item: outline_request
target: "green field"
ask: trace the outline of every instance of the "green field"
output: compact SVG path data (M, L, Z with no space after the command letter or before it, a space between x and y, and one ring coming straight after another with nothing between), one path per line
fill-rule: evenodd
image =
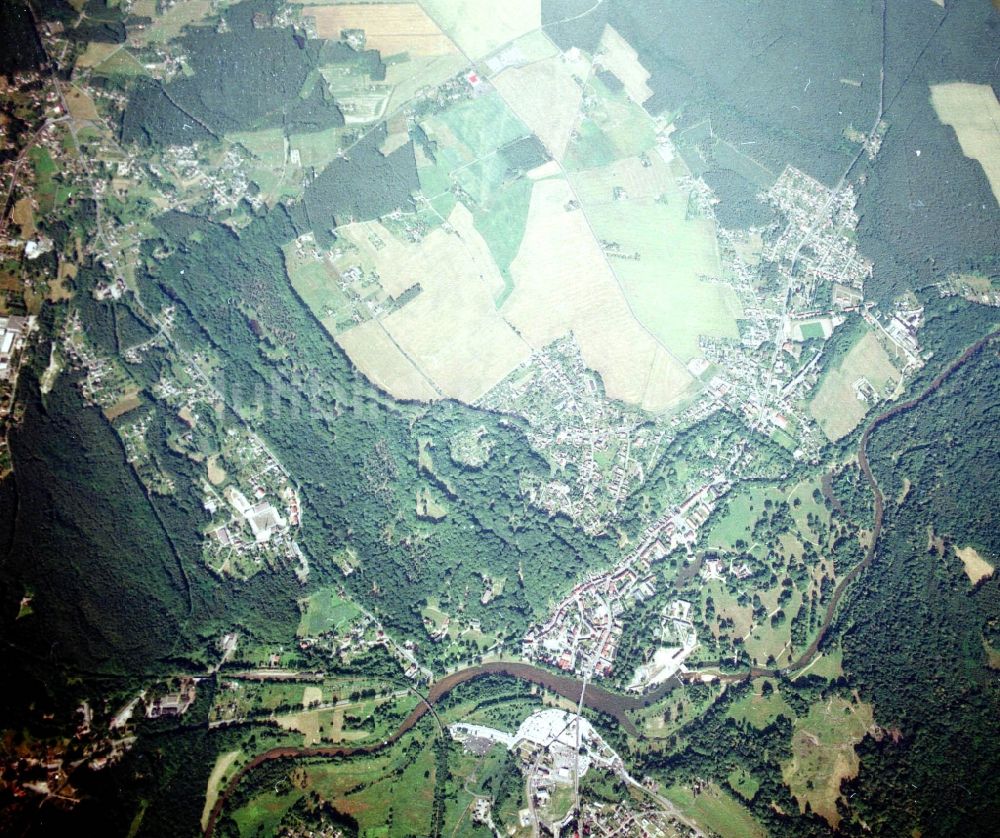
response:
M427 120L432 130L437 122L442 125L468 150L467 160L481 158L512 141L530 134L527 128L506 106L498 93L494 92L453 106Z
M760 782L751 774L741 768L736 768L728 774L727 780L731 788L735 791L743 798L749 801L753 799L760 787Z
M361 613L357 606L341 597L335 588L329 587L319 590L307 599L298 630L298 636L316 636L331 631L337 632L342 630Z
M610 262L639 320L683 362L700 355L699 336L738 338L736 318L741 311L735 293L729 286L704 281L704 277L719 277L720 271L713 224L705 219L687 217L687 196L675 185L667 195L665 202L646 199L610 200L597 204L585 202L584 209L597 237L602 240L617 243L620 253L631 258L611 258ZM574 184L589 179L590 173L576 177Z
M509 273L510 264L516 256L523 237L528 214L531 191L531 182L524 178L519 178L507 184L491 198L487 205L477 209L474 215L474 225L488 246L507 286L505 295L496 301L498 308L513 286Z
M703 827L725 838L750 838L755 835L763 838L767 834L749 812L728 793L713 783L708 783L696 796L689 787L678 784L670 787L664 793L682 812Z
M835 828L841 819L836 805L842 781L856 775L859 763L854 747L865 735L873 720L873 713L871 704L856 703L838 695L812 704L806 717L795 720L791 759L783 766L783 779L803 808L806 802Z
M750 546L752 528L764 511L764 499L776 500L781 498L781 493L772 487L751 486L731 495L725 513L717 519L708 534L708 549L733 550L736 546L736 542L741 540Z
M809 410L829 439L835 441L850 433L861 422L871 406L865 401L858 399L853 385L860 377L865 377L881 397L899 381L899 372L873 332L866 329L837 367L827 371L809 406Z
M758 729L763 729L773 722L779 715L783 715L787 718L794 719L795 715L791 708L780 694L774 681L766 679L756 679L751 686L751 692L734 703L729 709L727 715L734 720L747 723ZM763 686L765 682L770 683L774 690L769 694L764 695Z

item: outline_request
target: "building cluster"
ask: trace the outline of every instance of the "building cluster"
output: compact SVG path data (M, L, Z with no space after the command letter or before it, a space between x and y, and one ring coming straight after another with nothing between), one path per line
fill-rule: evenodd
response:
M660 614L659 641L667 645L656 648L646 663L638 667L627 689L641 693L668 680L679 672L684 671L684 662L698 646L697 632L690 618L692 603L678 599L666 605Z
M644 805L632 800L626 799L614 804L597 800L588 800L583 802L580 821L586 825L586 834L594 838L694 838L702 833L679 819L668 810L658 805L648 803Z
M561 669L588 676L603 677L610 675L624 628L622 616L627 609L655 594L655 576L652 565L678 547L691 548L696 542L698 529L708 518L720 498L731 486L726 479L717 475L711 482L692 493L681 503L647 528L640 546L609 571L592 576L576 585L567 597L560 602L546 622L529 630L522 640L522 653L524 657L553 665Z
M204 508L213 518L206 530L203 555L209 567L219 574L247 578L263 568L289 564L300 567L307 566L306 559L293 537L301 522L301 511L298 493L284 469L256 434L244 428L231 427L226 430L221 453L214 459L213 468L219 470L202 482Z
M552 514L565 514L591 536L602 533L618 513L622 504L645 480L655 442L662 436L664 430L639 411L605 397L596 374L587 368L572 336L557 340L533 356L477 402L477 407L522 416L530 423L526 438L553 466L554 475L548 479L529 473L521 477L521 489L531 504Z
M460 722L449 725L448 730L453 739L461 743L467 753L483 756L497 744L516 754L522 771L527 775L527 792L531 800L531 809L522 814L522 825L530 826L534 819L530 812L538 812L538 818L554 835L572 819L576 811L575 804L561 810L550 805L566 797L559 792L570 790L593 768L628 778L623 761L586 719L579 715L559 709L550 708L539 711L524 719L515 733L511 734L485 726Z
M852 185L846 184L834 192L820 182L791 166L787 166L767 194L768 201L783 213L788 223L780 235L768 242L763 256L794 276L814 281L835 282L862 291L866 280L871 276L872 264L860 255L852 237L859 219L854 208L857 200Z

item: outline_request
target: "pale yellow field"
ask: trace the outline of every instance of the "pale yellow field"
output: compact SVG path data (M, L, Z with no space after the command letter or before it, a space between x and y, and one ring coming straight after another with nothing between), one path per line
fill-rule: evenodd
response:
M431 383L402 352L378 321L370 320L338 335L335 339L362 373L377 386L398 399L428 401L442 396Z
M213 455L208 458L206 462L207 474L208 479L211 484L217 486L223 483L227 476L226 472L219 464L217 455Z
M34 219L32 203L30 197L21 197L14 205L11 212L11 220L20 227L21 237L26 240L33 237L36 229Z
M991 563L981 556L975 548L970 546L962 548L955 547L955 553L962 562L967 576L973 585L992 576L995 568Z
M93 101L90 96L75 87L70 86L66 90L64 96L70 115L77 120L95 120L99 119L99 114Z
M603 31L598 53L600 63L623 83L626 93L632 100L640 105L654 93L648 85L650 74L639 61L637 53L620 35L613 27L607 25Z
M469 58L476 59L486 55L504 44L541 26L541 0L504 0L498 3L493 0L420 0L427 12Z
M104 62L108 57L122 48L119 44L100 42L89 42L85 50L77 59L76 66L80 68L90 68L95 67Z
M931 86L931 100L940 121L954 128L963 153L981 164L996 200L1000 204L1000 104L995 93L990 85L956 82Z
M218 797L221 783L226 772L240 755L241 751L239 749L221 754L217 758L207 783L206 796L201 821L203 829L207 827L209 817Z
M405 53L420 56L433 56L457 53L456 47L417 3L371 3L327 6L310 6L302 13L314 18L318 37L338 40L343 30L360 29L365 31L365 44L367 48L378 50L383 57Z
M510 269L516 286L501 311L505 318L512 323L532 346L538 349L571 331L575 336L586 364L601 375L608 395L659 412L677 401L693 379L683 365L668 354L636 321L581 211L565 209L574 194L563 179L550 179L534 183L525 237Z
M441 395L472 403L530 356L530 348L497 313L492 300L504 284L485 242L474 227L470 211L458 203L448 219L452 232L437 228L417 244L401 242L375 222L341 229L378 271L383 288L394 298L419 281L421 293L406 305L381 319L381 325L368 322L336 337L362 372L396 397L426 399ZM377 250L368 237L373 231L385 245Z
M303 708L308 708L311 703L322 701L323 694L321 688L317 686L309 685L304 688L302 700L302 704Z
M810 413L817 421L828 438L832 441L842 438L856 427L868 412L870 406L865 402L856 398L853 383L863 375L879 391L891 381L898 380L899 374L882 346L872 332L867 332L849 351L837 369L830 370L809 406Z
M571 135L577 123L582 97L582 88L575 80L561 55L553 58L516 68L508 68L494 78L493 82L510 108L538 137L552 156L558 160L562 158Z
M629 199L648 199L667 194L672 198L676 194L686 202L686 196L679 193L675 184L675 176L659 155L649 155L649 167L644 167L638 156L617 160L607 166L572 174L570 179L581 203L585 205L611 203L615 187L624 189Z

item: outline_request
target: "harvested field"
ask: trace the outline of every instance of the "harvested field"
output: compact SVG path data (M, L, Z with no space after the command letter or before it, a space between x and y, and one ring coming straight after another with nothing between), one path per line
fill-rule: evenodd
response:
M303 708L308 708L311 704L321 702L323 697L322 688L314 685L307 685L304 689L302 699L302 704Z
M225 480L227 475L225 470L219 464L217 455L213 455L208 458L206 462L207 472L207 476L210 483L215 486L221 485Z
M77 58L76 66L80 68L93 68L107 60L112 54L122 49L120 44L93 41L88 43L86 48L82 54Z
M854 747L864 736L873 721L873 705L862 703L853 703L840 696L835 696L812 705L807 716L795 720L792 741L792 758L783 767L783 777L804 812L806 803L835 829L842 818L836 804L841 795L840 788L842 781L856 777L860 762Z
M995 569L993 565L979 554L975 548L968 546L963 548L955 547L955 553L962 562L966 574L971 582L975 584L992 576Z
M100 116L91 97L74 86L69 86L64 93L64 98L70 114L75 120L88 121L98 120Z
M862 377L866 378L875 390L880 393L899 378L899 373L875 335L869 330L850 350L836 369L830 369L818 389L809 407L810 413L817 421L828 438L832 441L842 438L856 427L868 412L870 406L867 402L858 398L854 385Z
M201 818L202 829L207 827L209 816L216 801L222 784L227 772L242 752L238 749L218 755L207 784L206 797Z
M366 232L381 225L352 225L346 235L372 260L385 290L395 297L419 282L421 291L417 296L376 323L371 320L336 337L358 368L376 383L398 398L430 399L441 395L472 403L528 358L531 349L496 312L493 299L505 286L484 240L473 226L472 216L464 206L457 203L448 219L452 232L438 227L417 244L401 243L382 227L376 232L383 246L376 248Z
M14 205L11 212L11 220L20 227L20 237L26 240L32 238L35 234L36 230L31 199L28 197L21 197Z
M397 399L427 401L440 397L440 393L393 341L378 321L371 320L336 336L337 343L342 347L356 367L374 384Z
M628 96L637 104L641 104L654 93L647 83L651 75L639 61L637 53L612 26L606 25L598 49L598 61L606 69L613 73L622 83Z
M318 37L338 40L344 30L364 30L366 48L378 50L383 57L406 53L418 56L436 56L457 53L456 47L418 3L374 3L325 6L310 6L303 10L303 14L314 18Z
M1000 104L995 93L990 85L956 82L931 86L931 101L940 121L954 129L964 155L980 163L989 182L996 200L1000 204Z
M114 404L104 409L103 412L106 418L110 421L115 419L139 407L142 403L135 389L130 389L125 395Z
M551 179L534 183L525 235L510 272L516 286L500 311L537 350L571 331L575 336L585 362L602 376L607 395L658 412L679 401L692 379L685 367L662 348L636 321L581 211L566 208L574 195L565 180Z
M541 0L505 0L501 4L489 0L421 0L421 5L462 51L474 60L488 54L502 45L541 26Z
M582 90L562 57L559 56L522 67L506 69L493 79L494 84L514 112L538 137L552 156L558 160L562 158L579 116Z

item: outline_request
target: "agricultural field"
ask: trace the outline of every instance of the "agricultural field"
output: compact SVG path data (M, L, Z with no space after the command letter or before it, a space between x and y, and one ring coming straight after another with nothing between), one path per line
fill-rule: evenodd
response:
M534 183L525 236L510 270L515 287L500 311L537 350L572 330L586 364L601 375L607 395L655 411L661 411L681 400L692 380L684 365L671 356L635 319L582 213L570 207L574 195L566 180L550 179Z
M367 3L328 5L309 5L303 8L302 15L313 18L318 37L336 40L341 38L341 33L350 30L364 30L364 48L378 50L383 58L405 53L421 57L453 54L458 50L417 2Z
M688 215L689 194L678 186L679 172L676 161L668 167L657 155L651 155L646 166L636 158L616 163L604 169L583 172L571 177L595 235L606 244L604 249L634 311L649 331L684 363L699 355L699 337L738 338L736 318L742 315L734 290L718 281L721 271L713 221Z
M595 62L613 74L621 83L626 93L633 102L640 106L654 93L647 83L651 75L641 63L636 52L612 26L606 25L601 37Z
M406 364L413 366L438 394L470 403L482 396L530 356L530 347L496 311L493 301L505 286L487 246L474 227L471 215L463 205L457 204L449 217L450 233L438 227L418 243L394 243L373 252L374 263L384 288L395 297L419 281L419 294L379 320L377 326L372 321L337 335L337 340L362 372L398 397L413 397L415 378ZM369 339L381 328L387 337L375 348ZM419 386L419 392L426 393L428 388ZM398 383L406 388L391 389Z
M154 44L165 43L178 37L184 27L196 25L214 12L213 3L209 0L184 0L166 5L161 14L157 0L137 0L132 4L131 13L136 16L153 18L151 23L131 27L129 31L129 43L142 48Z
M297 634L301 637L315 637L328 632L340 633L361 613L357 606L341 596L336 588L329 587L318 590L301 603L302 615Z
M573 70L563 57L554 57L519 67L507 68L491 80L513 111L535 134L554 158L561 161L578 119L583 90L574 77Z
M899 380L899 372L874 333L866 330L837 366L827 371L809 406L809 411L816 420L829 440L836 441L851 432L860 423L871 408L870 402L859 397L857 385L866 380L878 398L883 398L894 390Z
M541 0L508 0L499 4L486 0L421 0L421 4L435 21L450 37L463 53L473 60L483 57L507 43L541 26Z
M792 757L783 769L783 778L804 811L806 803L835 829L842 818L836 804L841 795L840 789L841 781L857 776L859 760L854 748L865 735L873 721L873 705L837 696L814 703L806 716L795 720L792 742Z
M723 836L741 836L741 838L764 838L768 834L746 809L725 790L713 783L705 783L697 791L686 785L676 784L665 790L664 795L678 807L681 812L693 820L704 829Z
M976 160L982 167L996 200L1000 203L1000 115L1000 103L991 85L958 82L931 85L931 101L940 121L954 129L961 149L965 156Z

